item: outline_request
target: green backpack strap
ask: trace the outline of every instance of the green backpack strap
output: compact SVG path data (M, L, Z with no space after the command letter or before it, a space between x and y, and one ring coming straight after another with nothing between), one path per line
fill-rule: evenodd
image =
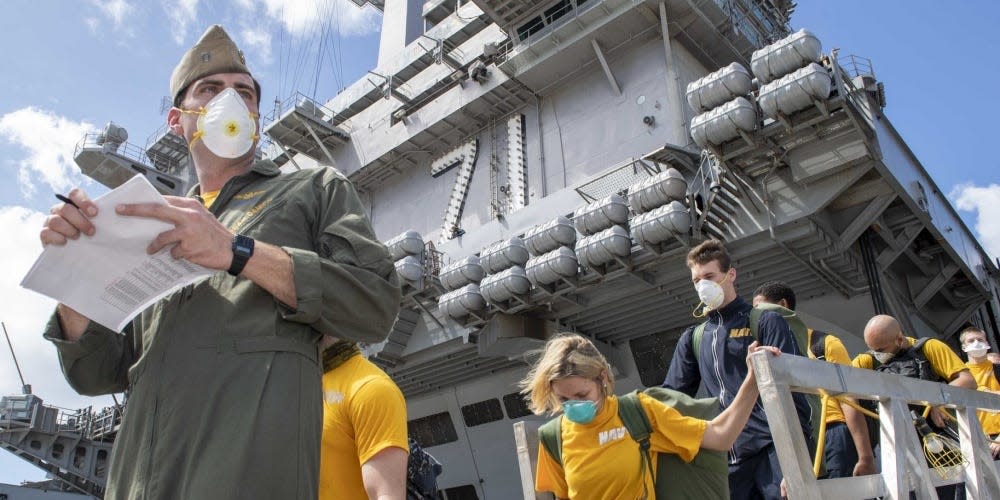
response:
M540 442L551 457L562 467L561 454L561 415L558 415L539 427L538 432Z
M772 311L781 315L788 325L801 354L808 357L812 351L810 340L810 330L795 312L779 305L768 303L761 303L751 309L749 319L749 327L754 338L760 341L759 329L761 316L767 311ZM819 396L814 394L804 394L810 410L810 425L812 429L811 436L813 444L819 447L819 428L824 416L824 410ZM825 472L825 462L820 469Z
M644 478L647 473L653 474L653 470L650 448L650 436L652 428L639 400L637 390L618 398L618 413L626 429L634 441L638 443L642 458L641 462L642 466L640 476ZM645 480L642 499L650 499Z
M692 348L694 352L694 356L696 361L700 362L700 348L702 340L706 326L706 322L703 322L696 326L693 332L691 341L692 343Z
M777 313L783 317L788 325L792 333L798 347L802 354L807 356L810 348L808 328L796 314L795 312L776 304L765 303L761 303L751 309L749 317L749 328L754 339L760 341L759 328L760 319L764 312L768 311L772 311Z

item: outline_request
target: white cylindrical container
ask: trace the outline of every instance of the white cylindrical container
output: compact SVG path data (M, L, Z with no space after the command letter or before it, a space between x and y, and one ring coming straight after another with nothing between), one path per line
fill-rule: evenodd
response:
M800 30L772 44L753 52L751 60L751 69L759 84L763 85L805 66L811 62L818 62L822 54L822 47L820 42L814 34L804 29Z
M555 250L540 256L528 260L525 269L528 279L533 283L546 285L557 282L563 278L571 278L576 276L578 272L578 263L576 254L572 248L565 246L561 246Z
M787 115L812 106L814 100L825 101L830 95L832 84L831 76L827 70L819 64L813 62L807 66L761 87L758 100L762 113L772 118L776 118L779 112Z
M702 147L722 144L738 137L740 131L748 133L752 132L756 129L757 119L755 107L751 102L741 96L710 111L694 117L691 122L691 135L695 143Z
M410 255L398 260L394 263L397 274L403 279L409 282L416 282L420 280L423 275L423 267L419 259L414 256Z
M582 267L589 268L614 262L618 258L627 257L631 251L631 239L628 232L624 227L617 225L606 230L579 240L576 246L578 261Z
M629 204L633 212L639 214L653 209L674 200L679 200L685 197L687 190L687 181L677 169L669 168L663 172L639 182L629 188L628 197Z
M748 70L738 62L734 62L687 85L686 97L689 105L694 111L699 112L707 111L736 97L749 94L752 89L752 78Z
M389 240L385 243L393 260L399 260L408 255L419 255L424 249L424 243L421 236L418 232L410 230L403 233Z
M438 300L439 308L445 312L448 316L457 319L466 318L470 313L481 311L486 308L486 303L477 284L469 284L457 290L441 295Z
M674 201L666 205L662 206L649 212L636 216L632 221L632 235L640 245L648 245L657 244L672 238L674 234L686 234L690 226L690 214L684 204L678 201Z
M526 247L532 255L538 256L559 248L560 246L573 245L576 240L576 231L568 218L563 216L560 216L555 219L546 223L533 227L526 232L524 236L524 242Z
M522 295L530 292L531 284L526 274L525 269L520 266L513 266L499 273L486 276L480 284L480 288L482 295L488 303L506 302L516 295Z
M478 256L472 255L459 260L442 268L439 274L439 279L443 287L448 290L456 290L470 283L478 283L484 277L485 273Z
M513 266L523 266L529 257L528 251L522 239L516 236L493 244L485 248L480 255L480 260L484 268L488 274L493 274Z
M616 225L622 225L627 222L628 214L628 208L625 198L617 194L616 193L586 205L576 210L573 218L576 229L583 235L590 235Z

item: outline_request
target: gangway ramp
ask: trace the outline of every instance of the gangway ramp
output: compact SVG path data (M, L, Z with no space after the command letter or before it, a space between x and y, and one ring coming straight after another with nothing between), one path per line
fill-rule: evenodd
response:
M1000 397L984 392L958 388L945 384L908 378L793 356L774 356L754 353L751 357L761 395L790 498L829 499L858 499L880 497L892 500L908 498L911 490L920 498L938 499L934 487L964 482L968 498L1000 500L1000 462L992 461L987 440L976 415L977 409L1000 411ZM878 401L881 443L881 474L857 477L818 480L813 474L812 460L799 426L792 398L792 391L816 393L821 389L832 396L842 395ZM969 463L949 479L944 479L928 467L907 404L944 406L956 410L962 454Z

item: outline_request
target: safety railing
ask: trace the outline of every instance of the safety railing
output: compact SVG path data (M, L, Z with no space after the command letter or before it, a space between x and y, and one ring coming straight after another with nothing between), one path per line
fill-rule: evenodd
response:
M261 130L267 130L269 125L276 120L280 120L284 113L292 109L296 109L300 113L307 115L319 121L327 121L335 125L339 124L343 119L335 111L314 99L305 95L300 92L294 92L293 94L281 101L276 101L273 109L268 113L262 116L261 126Z
M874 78L875 76L871 59L851 54L838 59L841 65L851 77L864 76L870 76Z
M74 151L74 157L78 156L83 149L103 149L106 153L111 152L116 153L140 165L146 166L150 168L149 161L143 149L136 145L128 142L122 142L118 143L107 140L105 134L96 132L86 133L82 139L76 145Z
M585 202L589 203L609 195L618 193L624 194L630 186L648 177L653 176L661 172L661 165L654 161L638 158L629 158L599 174L585 183L580 185L574 189Z
M0 431L27 428L49 433L64 432L76 434L85 439L102 440L114 434L122 418L122 409L117 406L107 407L95 412L92 407L77 409L68 409L42 403L41 399L30 396L5 397L0 400Z
M1000 397L989 393L959 388L945 384L913 379L793 356L773 357L762 353L751 356L763 403L790 498L839 499L884 497L891 500L906 499L913 490L919 498L937 498L934 487L964 482L968 498L1000 500L1000 462L994 462L989 452L989 438L984 434L977 417L977 409L1000 411ZM823 391L830 396L845 396L878 401L881 450L881 475L817 480L813 472L813 461L799 426L792 397L792 391L815 393ZM908 404L944 406L955 410L959 437L960 460L947 467L943 466L932 472L924 453L934 451L926 438L920 441Z

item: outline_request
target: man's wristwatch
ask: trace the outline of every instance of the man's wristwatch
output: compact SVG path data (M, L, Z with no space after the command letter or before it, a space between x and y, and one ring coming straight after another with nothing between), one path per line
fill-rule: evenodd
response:
M232 245L233 258L227 273L233 276L238 276L243 270L248 261L253 254L255 241L251 238L237 233L233 238Z

